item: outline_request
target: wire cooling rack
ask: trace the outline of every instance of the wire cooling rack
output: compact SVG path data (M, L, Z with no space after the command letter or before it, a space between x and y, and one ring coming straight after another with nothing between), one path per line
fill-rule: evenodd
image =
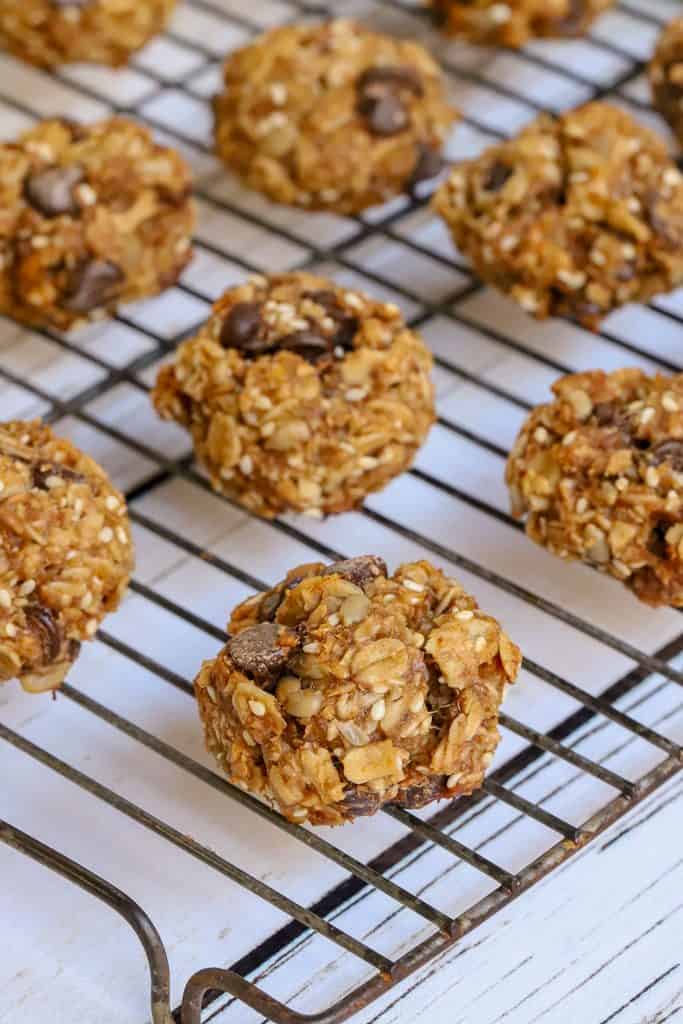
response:
M211 155L208 99L218 86L222 56L266 27L326 9L296 0L192 0L181 5L169 32L152 43L125 71L68 67L51 76L0 57L0 133L8 139L40 116L63 114L90 120L118 110L146 121L187 156L196 171L200 214L196 259L178 286L157 299L127 308L116 320L64 337L0 321L0 371L3 418L44 416L100 460L129 497L139 562L129 597L83 654L55 703L6 685L0 692L0 744L3 783L0 861L11 939L0 963L0 986L14 1019L142 1023L150 1012L144 993L142 945L151 971L151 1015L155 1024L258 1020L331 1024L362 1010L530 887L681 769L683 637L679 612L641 607L623 588L579 565L563 565L529 543L509 516L502 478L505 455L525 414L561 371L628 365L667 370L683 368L683 291L613 315L595 337L565 321L536 324L473 278L427 206L427 196L400 199L359 219L307 214L273 206L230 180ZM309 831L293 826L218 776L204 751L190 683L200 663L222 644L227 613L235 602L278 579L293 563L378 551L391 563L426 556L461 578L526 651L524 670L501 715L503 741L482 792L415 813L394 808L345 829ZM306 266L396 301L435 351L439 419L414 468L358 512L322 522L293 518L261 523L211 492L181 431L155 420L146 393L161 360L205 319L212 299L247 272ZM464 119L449 144L450 159L467 156L516 129L543 107L556 111L607 94L651 122L643 66L662 23L677 12L675 0L627 0L603 18L586 40L534 43L520 53L479 51L437 38L416 6L385 1L326 5L422 40L440 57Z

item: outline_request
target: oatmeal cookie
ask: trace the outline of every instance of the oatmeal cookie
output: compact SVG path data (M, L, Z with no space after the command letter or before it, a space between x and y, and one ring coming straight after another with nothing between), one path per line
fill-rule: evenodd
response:
M348 19L310 25L290 25L273 30L229 57L224 72L224 90L215 99L216 153L253 188L282 203L346 213L356 212L408 190L435 176L441 168L441 147L456 114L447 101L439 67L419 44L378 35Z
M679 142L683 145L683 17L671 21L664 29L658 42L653 59L650 64L649 71L654 105L669 124Z
M198 457L208 470L214 487L258 514L269 518L291 510L319 516L350 510L407 468L434 421L433 387L430 379L431 355L417 335L407 328L398 308L303 272L255 278L223 295L200 334L180 345L174 362L162 368L151 397L161 417L178 421L190 430Z
M155 145L147 129L120 117L87 126L64 120L47 120L22 136L16 143L0 144L0 312L26 324L66 330L81 321L111 313L121 304L155 294L174 283L190 258L194 213L189 169L177 152Z
M649 377L639 369L625 369L608 374L600 370L562 377L554 386L555 400L534 410L525 423L510 456L506 473L514 516L526 518L527 536L564 559L579 559L619 579L647 604L683 606L683 375Z
M594 19L613 5L616 0L508 0L502 3L497 0L431 0L435 20L446 32L479 44L520 47L533 37L574 37L585 33Z
M391 577L381 557L362 556L328 565L316 563L295 567L281 584L238 605L229 624L230 640L215 659L204 664L194 684L208 748L234 783L274 803L289 820L331 826L373 813L388 802L416 809L436 800L470 793L480 785L499 741L497 715L507 684L515 680L522 656L495 619L483 613L461 586L425 561L403 565Z
M437 195L435 206L451 230L455 243L470 260L482 279L512 296L524 309L535 316L566 315L595 330L606 313L626 303L647 300L655 294L671 290L683 281L683 178L660 139L621 110L599 101L559 116L542 115L515 138L489 148L477 159L459 164Z
M79 652L80 642L92 638L105 615L119 605L133 567L133 551L125 499L112 485L102 468L68 441L55 436L49 427L38 422L13 421L0 425L0 683L17 677L26 691L39 692L58 688Z
M88 62L114 66L126 63L130 55L139 49L164 28L175 6L176 0L0 0L0 46L25 61L43 67L52 67L75 62Z

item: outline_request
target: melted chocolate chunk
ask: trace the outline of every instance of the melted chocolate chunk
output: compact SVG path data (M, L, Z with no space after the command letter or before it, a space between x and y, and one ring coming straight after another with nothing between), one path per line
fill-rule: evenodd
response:
M42 462L38 462L33 465L32 472L32 478L33 486L40 490L46 491L50 489L47 484L47 480L52 477L56 477L68 482L72 482L85 483L85 477L81 474L64 466L60 463Z
M440 798L445 798L449 796L446 785L448 776L444 775L427 777L422 784L410 787L400 792L394 802L399 805L411 809L419 809Z
M683 440L672 440L674 439L661 442L654 447L650 453L650 459L654 465L659 465L665 462L668 462L674 472L683 473Z
M290 351L313 363L331 354L332 344L330 340L310 329L301 329L277 339L277 348Z
M272 682L282 672L296 647L281 646L280 639L281 632L284 628L271 623L261 623L244 630L228 641L227 649L234 666L246 675L263 682Z
M118 266L108 261L92 258L81 263L74 273L69 291L63 303L65 309L78 314L87 314L110 303L116 298L125 276Z
M368 789L361 789L356 786L346 789L343 801L339 805L349 812L352 817L368 816L376 813L381 807L383 802L380 795Z
M25 183L25 195L30 204L47 219L63 215L76 215L80 210L74 196L74 188L83 181L85 176L83 168L78 165L55 167L29 175Z
M405 94L409 93L415 96L421 96L424 92L419 74L409 67L382 67L368 68L358 79L356 85L358 98L357 103L358 112L366 118L369 129L374 134L381 137L396 135L406 129L410 122L410 113L405 101Z
M43 664L50 664L57 659L61 651L63 636L61 627L53 612L41 603L29 604L25 609L25 614L29 628L36 632L41 644L43 659Z
M406 192L413 193L420 183L433 179L442 170L444 163L440 151L423 143L418 143L416 161L413 169L405 184Z
M261 316L262 305L258 302L241 302L232 307L224 323L220 333L220 344L226 348L235 348L251 355L261 354L269 349L270 345L263 340L263 329L264 325Z
M666 540L666 533L672 523L661 521L655 524L651 531L647 544L648 551L656 557L664 560L668 554L668 548Z
M487 174L482 184L485 190L494 193L500 191L512 175L514 170L500 161L496 161L489 169Z
M368 555L335 562L325 568L323 575L339 574L357 586L363 589L371 582L381 576L386 578L388 570L385 561L378 556Z

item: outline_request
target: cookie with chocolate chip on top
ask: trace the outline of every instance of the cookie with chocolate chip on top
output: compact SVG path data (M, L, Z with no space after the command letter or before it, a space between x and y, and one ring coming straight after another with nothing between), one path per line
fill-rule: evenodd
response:
M404 192L410 192L440 172L442 146L456 115L446 96L440 69L428 53L416 43L379 35L353 21L341 19L318 24L290 25L273 30L229 57L224 68L224 90L214 99L216 152L249 186L282 203L342 213L354 213Z
M125 501L96 462L39 421L0 423L0 684L16 677L28 692L52 691L60 686L79 653L81 642L92 639L105 615L118 607L133 568L133 548Z
M498 0L430 0L435 22L447 33L477 44L520 47L534 37L574 37L584 34L596 18L612 6L616 0Z
M483 280L513 297L523 309L538 318L556 315L570 316L591 329L597 329L603 316L626 303L646 301L658 293L668 292L683 282L683 176L672 160L662 139L622 110L602 102L594 102L556 117L544 114L511 139L492 146L475 159L457 165L436 196L435 207L449 227L456 244Z
M226 292L197 336L179 345L174 361L161 369L151 397L161 417L175 420L191 432L197 457L207 469L214 487L258 515L270 518L289 511L319 517L356 508L370 492L377 491L409 466L434 421L434 397L430 374L433 358L419 337L407 327L398 308L305 272L254 278Z
M207 747L232 782L275 805L291 822L333 826L372 814L391 803L414 809L478 789L498 744L498 710L508 685L516 680L522 654L494 618L484 613L461 585L424 560L404 565L391 574L382 558L367 554L329 564L311 563L293 568L282 582L236 607L229 623L230 640L215 659L205 662L194 684Z
M579 559L623 582L642 601L653 606L683 606L683 374L649 377L639 369L626 369L613 372L593 371L563 377L553 386L554 400L533 410L522 428L509 459L506 476L514 516L525 519L527 536L563 559Z
M189 167L175 151L156 145L145 128L123 118L114 118L89 126L63 119L44 121L12 143L0 144L0 313L30 325L66 330L83 321L108 316L121 304L153 295L174 283L190 258L194 214Z
M679 143L683 146L683 17L679 17L670 22L663 30L658 40L654 55L649 66L649 73L654 105L670 126Z
M0 46L26 62L49 68L76 62L84 62L116 66L125 64L131 55L164 29L177 0L0 0Z

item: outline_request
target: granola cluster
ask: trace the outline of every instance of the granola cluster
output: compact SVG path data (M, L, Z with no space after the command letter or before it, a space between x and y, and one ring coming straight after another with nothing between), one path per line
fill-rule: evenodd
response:
M176 0L0 0L0 46L26 61L42 67L52 67L74 62L89 62L114 66L126 63L130 55L139 49L164 28L175 6Z
M436 207L449 226L456 244L466 254L483 280L511 295L526 311L539 318L565 314L594 329L605 314L627 302L644 301L658 293L670 290L683 281L683 178L660 139L621 110L598 101L557 117L542 115L515 138L489 148L477 159L459 164L437 194Z
M96 462L38 421L28 422L14 421L0 425L0 683L16 677L27 691L40 692L58 688L79 652L80 642L92 638L105 615L119 605L133 567L133 551L125 501Z
M513 514L526 517L527 536L562 558L582 560L620 580L647 604L683 606L683 375L650 377L636 368L609 373L594 371L562 377L554 386L555 400L534 410L525 423L510 456L507 471Z
M683 144L683 17L671 21L664 29L658 42L649 70L654 106L667 121L680 143Z
M615 0L508 0L504 3L497 0L430 0L437 23L447 32L475 43L513 47L522 47L530 38L551 36L572 37L585 33L595 18L612 6Z
M189 170L178 153L154 144L147 129L121 117L86 126L62 119L44 121L13 143L0 144L0 313L29 324L66 330L78 322L110 313L121 303L153 295L174 282L190 258L194 214Z
M430 377L431 355L418 336L407 328L398 308L304 272L255 278L225 293L198 335L179 346L174 362L161 369L152 397L160 416L177 421L190 430L198 457L210 473L214 487L258 514L269 518L289 510L318 517L351 509L408 467L434 420L433 389Z
M483 613L461 586L425 561L404 565L391 576L380 557L363 556L328 565L316 563L295 567L280 585L237 606L229 625L231 638L215 660L206 662L194 683L208 748L233 782L273 803L291 821L333 826L376 811L387 802L417 809L434 800L470 793L480 785L498 743L497 713L507 684L514 681L520 667L521 653L493 618Z
M351 213L381 202L435 176L441 168L441 147L456 114L447 101L438 65L419 44L378 35L353 21L340 19L319 24L290 25L275 29L229 57L224 71L224 90L215 98L216 140L217 154L252 187L279 202L311 208Z

